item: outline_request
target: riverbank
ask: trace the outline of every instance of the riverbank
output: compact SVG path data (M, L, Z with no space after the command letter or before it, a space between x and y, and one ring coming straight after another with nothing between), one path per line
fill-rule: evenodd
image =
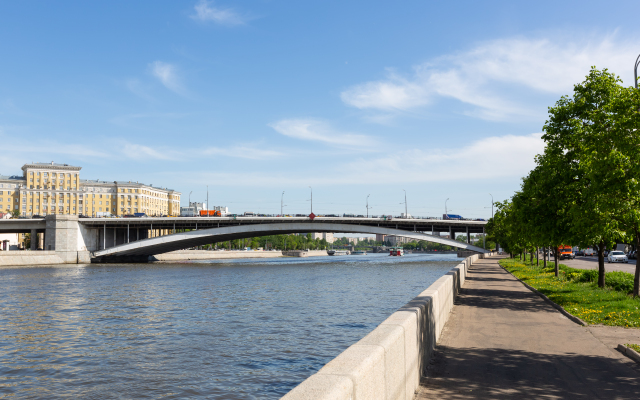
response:
M559 264L560 276L556 279L552 263L547 268L515 259L502 259L499 264L516 277L537 290L562 307L569 313L581 319L589 324L597 324L627 327L640 327L640 299L634 298L627 294L633 289L633 275L622 272L607 272L606 277L606 288L602 289L597 286L597 271L570 268L563 264Z

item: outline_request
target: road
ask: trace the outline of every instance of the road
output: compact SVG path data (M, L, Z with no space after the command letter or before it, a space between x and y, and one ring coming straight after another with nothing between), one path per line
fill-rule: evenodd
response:
M569 260L570 259L561 260L560 263L572 268L583 269L598 269L598 261L597 257L587 257L576 257L575 259ZM621 271L630 273L635 274L636 260L629 260L629 264L619 263L607 263L606 258L605 259L605 271ZM553 263L553 259L549 262Z

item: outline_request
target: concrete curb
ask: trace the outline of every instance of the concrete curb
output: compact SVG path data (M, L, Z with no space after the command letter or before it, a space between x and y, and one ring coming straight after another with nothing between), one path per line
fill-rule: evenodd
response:
M633 349L626 346L622 344L618 344L617 348L620 352L636 362L640 364L640 354Z
M344 400L412 400L434 349L453 308L455 299L466 278L467 272L472 263L486 256L476 254L465 259L404 306L390 316L365 337L348 348L335 358L284 396L282 400L302 400L321 399Z
M531 286L518 278L505 268L499 264L501 268L502 268L508 273L520 282L526 287L533 292L542 298L546 302L553 307L569 319L579 325L586 326L590 325L578 317L573 315L568 312L562 307L548 298L548 297Z

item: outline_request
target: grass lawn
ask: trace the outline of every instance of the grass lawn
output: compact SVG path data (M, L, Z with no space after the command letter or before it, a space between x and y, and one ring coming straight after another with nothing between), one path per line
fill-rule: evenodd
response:
M570 313L590 324L598 324L628 327L640 327L640 300L629 295L633 287L633 275L622 272L610 272L606 274L606 283L608 287L603 289L597 287L597 271L574 269L560 263L560 275L557 279L554 274L553 263L548 264L547 270L532 264L514 259L502 259L500 264L515 276L536 289Z
M624 345L640 353L640 345L634 344L626 344Z

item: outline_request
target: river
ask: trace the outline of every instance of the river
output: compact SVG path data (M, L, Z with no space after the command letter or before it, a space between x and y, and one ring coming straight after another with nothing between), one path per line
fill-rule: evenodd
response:
M459 262L455 255L408 255L403 257L373 254L364 256L355 256L244 260L221 260L210 262L88 265L0 268L0 398L82 398L105 399L115 398L158 399L200 398L215 399L278 399L362 337Z

